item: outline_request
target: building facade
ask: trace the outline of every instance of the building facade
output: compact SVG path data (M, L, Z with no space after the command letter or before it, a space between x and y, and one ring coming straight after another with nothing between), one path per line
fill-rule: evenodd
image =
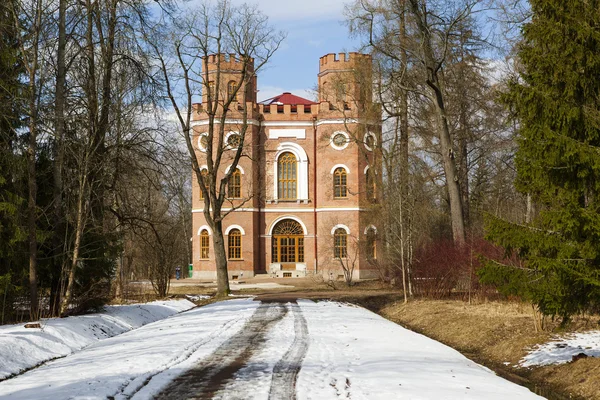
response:
M371 101L371 57L358 53L324 55L319 62L319 103L286 93L259 103L256 98L256 79L239 88L239 101L245 101L248 110L242 157L228 181L223 223L229 274L232 279L264 274L275 277L300 277L318 273L338 280L349 274L355 279L377 276L377 225L372 212L377 203L380 174L381 112ZM214 279L216 275L212 232L204 217L204 200L196 178L193 177L193 278ZM223 157L221 162L223 174L228 171L240 141L239 133L244 120L240 105L233 103L224 124ZM208 62L209 71L219 62L221 91L225 94L243 80L240 74L241 62L233 56L210 56ZM206 170L207 146L212 145L207 140L208 117L202 110L208 100L204 97L201 104L196 105L193 124L198 159L202 170ZM223 121L215 121L215 132Z

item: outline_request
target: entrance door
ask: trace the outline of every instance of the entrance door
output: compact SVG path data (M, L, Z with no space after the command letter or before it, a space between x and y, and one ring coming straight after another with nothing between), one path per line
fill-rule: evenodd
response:
M272 237L272 262L289 263L304 262L304 238L302 226L297 221L291 220L282 220L274 227Z

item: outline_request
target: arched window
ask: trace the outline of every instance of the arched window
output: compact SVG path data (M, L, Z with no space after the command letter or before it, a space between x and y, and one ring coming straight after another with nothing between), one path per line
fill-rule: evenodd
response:
M287 152L282 154L281 154L278 160L278 198L284 200L297 200L297 161L294 154Z
M230 175L228 183L228 198L241 198L241 179L242 175L240 170L237 167L236 170Z
M228 83L228 99L236 93L237 85L236 81L233 81L233 80ZM235 102L235 99L234 100Z
M338 199L347 198L347 174L346 170L342 167L338 167L334 172L333 176L333 180L334 198Z
M201 231L200 238L200 258L203 259L208 259L209 257L209 235L208 231L205 229Z
M241 259L241 245L242 237L241 233L239 229L232 229L228 235L228 259Z
M296 220L286 219L277 223L272 232L272 262L282 262L287 263L300 262L304 262L304 232L302 226Z
M367 197L369 201L374 202L376 199L376 180L374 175L371 169L369 168L366 172L366 181Z
M206 169L202 169L201 171L201 175L205 185L205 187L207 191L209 190L208 175L208 170ZM204 194L201 188L199 189L200 191L199 197L202 201L204 198Z
M337 228L334 233L334 258L347 258L347 234L346 230L342 228Z
M367 259L371 260L375 260L377 258L376 249L376 232L374 228L369 228L367 231L366 251L366 255Z

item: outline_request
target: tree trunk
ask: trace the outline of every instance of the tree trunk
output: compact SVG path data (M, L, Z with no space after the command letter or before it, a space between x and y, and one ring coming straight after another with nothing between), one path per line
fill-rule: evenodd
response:
M53 217L54 221L53 234L53 252L52 269L53 273L59 274L63 267L64 241L63 190L63 179L62 175L64 155L64 147L63 149L65 120L64 114L66 99L65 87L66 77L66 63L65 59L66 47L66 4L67 0L59 0L58 42L57 49L57 68L55 98L55 125L54 146L53 181L54 185L53 194ZM51 293L52 302L50 302L51 314L54 315L58 312L58 301L55 299L60 298L59 284Z
M217 277L217 297L227 297L230 293L229 281L227 267L227 260L225 248L224 238L221 221L215 221L213 229L213 245L215 254L215 258Z
M72 298L75 276L83 232L84 225L85 203L85 195L87 183L86 179L87 175L87 168L84 168L80 181L80 185L78 198L76 227L75 236L75 241L71 265L69 272L66 291L61 303L59 316L63 316L67 310ZM87 165L87 162L83 164Z

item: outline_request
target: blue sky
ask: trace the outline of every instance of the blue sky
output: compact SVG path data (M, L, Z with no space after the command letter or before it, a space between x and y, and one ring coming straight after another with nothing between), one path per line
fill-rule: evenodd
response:
M287 38L270 63L259 75L258 84L259 91L258 96L259 101L272 97L285 91L304 97L312 98L310 92L316 85L319 61L320 57L328 53L338 53L344 51L355 51L359 44L358 40L349 37L348 30L344 23L343 7L349 0L233 0L233 3L255 3L269 18L270 23L277 29L287 32Z

